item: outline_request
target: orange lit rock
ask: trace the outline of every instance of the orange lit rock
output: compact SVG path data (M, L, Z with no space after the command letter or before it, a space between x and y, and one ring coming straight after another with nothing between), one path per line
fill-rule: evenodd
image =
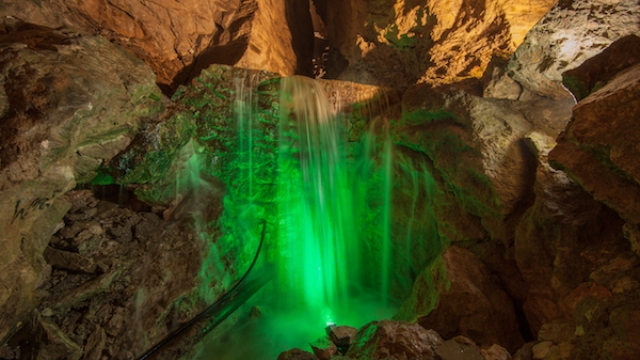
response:
M561 83L562 73L578 66L588 59L598 54L613 42L624 36L631 34L640 34L640 23L637 19L640 5L635 1L585 0L574 0L570 1L560 1L533 27L515 53L510 62L509 73L527 90L543 96L558 98L570 96Z
M637 115L640 111L640 63L623 71L605 86L580 102L574 109L574 118L565 131L558 139L558 146L550 152L550 160L558 167L566 170L588 191L593 194L595 199L602 202L619 213L622 218L635 224L640 223L640 164L638 160L640 153L637 145L640 141L640 133L637 129Z
M549 9L556 1L552 0L518 1L495 1L477 2L465 0L449 1L380 0L376 1L352 0L328 7L325 18L330 40L339 53L333 55L345 58L349 66L341 69L335 68L329 72L342 79L388 86L404 87L417 81L433 84L452 83L468 77L481 77L492 56L497 53L507 58L522 41L526 33Z
M226 64L271 71L284 75L293 75L300 66L299 73L311 73L311 42L305 52L298 54L293 51L292 38L312 34L311 22L307 3L278 0L221 0L209 1L191 0L175 1L171 0L141 1L112 0L68 1L58 0L43 2L8 0L3 3L2 15L10 15L28 22L55 28L66 24L81 28L91 33L103 35L113 42L124 47L146 62L157 75L159 84L168 92L198 75L200 71L213 63ZM293 32L290 27L294 24L298 27ZM308 69L298 64L308 63Z

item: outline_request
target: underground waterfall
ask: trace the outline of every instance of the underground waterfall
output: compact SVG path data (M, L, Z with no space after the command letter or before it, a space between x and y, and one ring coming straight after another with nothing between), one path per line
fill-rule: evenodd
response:
M389 120L384 115L384 101L372 102L364 98L361 105L377 116L368 120L366 128L357 136L353 135L353 122L340 111L340 93L330 102L320 83L305 77L291 77L272 82L280 90L272 105L278 111L277 123L267 121L259 112L261 85L251 78L234 80L233 119L227 119L235 133L226 143L228 151L222 156L213 158L224 172L207 174L207 154L191 140L181 149L171 165L176 171L176 198L192 196L202 199L215 190L208 179L211 175L220 177L225 184L224 210L217 224L222 230L217 246L211 247L204 269L217 267L213 274L203 275L205 290L212 277L231 276L219 265L231 260L247 265L262 239L265 243L254 271L261 272L267 265L275 269L267 284L240 309L225 330L213 331L199 359L218 358L274 358L282 351L292 347L308 348L309 342L323 336L327 325L335 324L359 327L373 320L393 317L403 296L409 292L417 268L425 264L417 263L411 251L438 244L433 217L429 218L429 195L433 190L433 180L425 167L415 163L410 156L394 149ZM200 236L212 238L211 227L200 216L207 205L199 201L192 212ZM248 337L260 344L247 353L232 345L234 336L242 336L245 346ZM411 198L409 208L394 208L394 194ZM224 249L237 248L236 258L224 260ZM401 194L396 187L399 177L408 182Z

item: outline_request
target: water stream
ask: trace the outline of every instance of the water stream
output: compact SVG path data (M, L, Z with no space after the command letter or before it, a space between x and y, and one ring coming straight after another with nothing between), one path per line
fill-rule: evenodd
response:
M235 81L237 145L233 159L234 177L229 181L223 218L228 230L239 237L248 254L257 245L256 231L251 230L258 221L265 220L268 229L262 261L276 264L276 277L236 314L230 331L212 335L209 343L201 355L200 359L275 359L279 352L295 347L309 350L308 343L324 335L324 327L331 323L359 327L370 321L391 317L397 309L398 299L391 296L401 286L410 288L410 284L398 284L398 267L411 266L412 230L408 229L396 237L404 239L402 246L394 245L392 239L393 198L396 174L394 145L389 137L389 120L380 117L371 121L370 129L355 141L349 141L349 123L328 100L321 85L312 79L301 77L281 78L278 105L279 116L276 134L270 133L254 110L257 106L257 98L244 80ZM420 185L415 173L411 189L416 193L411 210L415 211ZM413 226L415 216L412 212L409 227Z

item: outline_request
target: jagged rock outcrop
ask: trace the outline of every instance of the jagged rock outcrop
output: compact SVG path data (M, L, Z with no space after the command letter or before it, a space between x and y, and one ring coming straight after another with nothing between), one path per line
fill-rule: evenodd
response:
M447 339L462 334L477 342L488 346L497 343L514 351L523 344L512 300L494 280L487 267L471 251L452 245L443 253L441 261L436 261L419 276L415 283L412 296L404 303L397 317L412 321L417 319L419 324L428 329L433 329Z
M365 83L398 87L406 87L418 81L433 84L451 83L470 77L481 77L492 56L497 53L507 58L522 41L527 31L555 4L556 0L519 1L515 2L493 1L480 2L464 1L451 2L431 1L426 2L386 0L373 1L352 0L330 5L328 1L316 1L318 12L324 19L327 27L329 43L334 49L327 75L331 77Z
M570 96L562 84L562 73L577 67L586 60L598 54L616 40L627 35L640 33L640 24L637 19L640 7L637 1L631 0L614 1L606 0L569 0L558 2L531 30L510 61L508 70L510 75L530 93L553 98L561 98Z
M164 221L148 207L139 212L129 209L137 204L129 194L120 192L116 185L110 189L103 188L97 192L106 195L115 190L116 199L120 204L95 198L90 190L72 190L63 196L71 205L62 226L51 238L45 252L45 260L53 269L51 277L39 287L47 293L38 308L19 332L9 340L7 348L18 350L21 356L44 357L52 359L99 359L104 356L116 359L127 359L141 356L170 332L189 320L206 307L198 287L202 242L187 222ZM174 359L177 353L189 352L195 341L201 340L200 331L183 332L182 341L174 341L175 346L163 348L158 359ZM225 285L219 282L213 285L219 293Z
M2 17L11 16L33 23L54 28L65 25L77 27L94 34L98 34L123 47L146 62L157 75L159 84L165 92L173 92L178 85L187 82L212 63L235 65L256 69L267 70L284 75L302 74L310 75L312 71L311 63L313 30L307 2L286 0L243 0L203 2L198 0L174 1L165 0L155 1L69 1L57 0L42 2L30 0L11 0L3 2L0 9Z
M364 358L379 359L433 359L438 347L443 344L443 340L438 334L433 331L424 329L418 324L399 321L381 320L383 321L369 323L360 329L353 342L346 354L346 357L356 359Z
M435 195L445 197L434 202L440 235L452 241L483 239L489 234L493 239L511 243L517 217L524 211L530 198L535 162L533 154L525 145L524 136L535 129L552 136L559 131L558 127L569 118L572 101L553 101L541 98L529 101L483 98L472 94L479 92L474 88L469 90L456 86L434 88L424 85L418 85L408 89L404 94L402 102L403 110L402 120L393 128L397 143L424 154L430 159L440 192Z
M609 83L580 102L574 109L573 120L558 139L558 145L550 154L550 160L567 171L586 189L593 194L594 198L606 204L618 212L623 219L635 224L640 223L640 165L637 145L640 140L640 135L636 130L635 116L640 110L640 62L620 71Z
M51 236L70 205L61 198L63 194L74 187L77 181L91 180L100 164L114 156L128 145L143 119L157 112L161 106L159 89L155 86L155 76L144 63L101 38L67 29L53 30L4 18L0 28L0 236L2 250L0 260L0 342L24 323L26 317L44 295L36 289L45 282L50 272L50 266L44 261L43 254Z
M555 145L554 139L533 133L528 136L528 142L537 155L537 166L534 185L535 201L526 212L516 228L514 247L514 256L520 272L527 283L527 295L523 305L523 311L532 333L537 334L544 325L570 314L563 313L560 302L581 283L589 280L589 274L608 261L612 261L618 253L626 253L628 246L622 235L622 222L616 214L597 202L564 172L550 168L548 161L549 152Z
M340 352L329 357L319 353L313 345L315 355L298 348L283 352L279 355L278 360L293 360L297 359L322 360L375 359L396 360L405 359L428 360L510 360L511 356L507 350L496 344L481 348L472 340L464 336L456 336L445 341L435 330L427 330L418 324L404 321L386 320L370 322L357 331L353 343L341 348ZM334 349L337 344L333 344Z

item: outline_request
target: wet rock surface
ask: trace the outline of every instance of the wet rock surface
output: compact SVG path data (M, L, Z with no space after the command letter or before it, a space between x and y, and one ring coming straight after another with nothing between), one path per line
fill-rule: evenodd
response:
M394 359L410 358L417 359L433 359L435 348L441 345L442 340L436 333L428 331L416 324L394 321L383 320L378 322L373 322L360 329L353 343L345 355L349 358Z
M196 282L201 265L201 253L203 246L189 223L163 220L153 212L136 212L114 203L96 199L89 190L74 190L64 196L72 204L71 208L63 220L64 225L52 236L44 256L52 269L50 278L38 288L43 294L42 302L28 323L8 343L17 355L6 359L34 359L38 358L57 359L101 359L105 357L116 359L132 359L139 356L179 326L192 318L206 306L197 289Z
M496 344L480 348L473 340L463 336L457 336L445 341L435 330L427 330L423 327L415 323L390 320L383 320L369 323L358 330L353 343L339 353L331 352L321 352L317 350L317 344L331 342L330 335L311 344L316 356L302 349L294 349L280 353L279 360L294 359L382 359L399 360L403 359L432 360L510 360L511 356L507 350ZM323 348L328 349L330 345L322 345Z

